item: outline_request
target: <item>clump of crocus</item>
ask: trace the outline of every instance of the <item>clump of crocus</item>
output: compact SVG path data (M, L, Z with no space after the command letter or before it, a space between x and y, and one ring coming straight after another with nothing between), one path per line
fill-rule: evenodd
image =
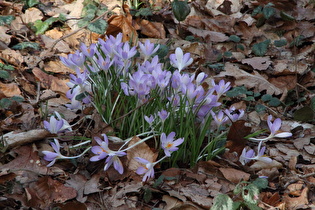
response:
M274 122L271 122L272 118L272 115L269 115L267 119L267 123L269 128L270 133L268 137L264 138L249 138L250 140L259 142L257 149L258 152L256 156L253 154L255 154L254 150L251 149L247 151L247 150L248 149L244 148L241 155L239 159L240 162L244 165L247 163L251 160L258 160L269 163L272 161L269 157L264 156L264 154L266 147L262 147L263 142L273 138L284 138L291 137L293 133L288 132L284 132L280 131L281 126L282 122L280 118L275 119Z

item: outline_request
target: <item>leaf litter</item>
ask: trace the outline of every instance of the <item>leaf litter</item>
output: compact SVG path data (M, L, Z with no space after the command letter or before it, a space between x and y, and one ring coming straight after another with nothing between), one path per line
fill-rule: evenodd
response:
M82 42L88 45L104 37L85 29L75 32L78 28L76 19L81 18L83 1L73 1L44 2L45 7L41 8L31 7L25 10L21 3L13 4L8 1L0 1L1 15L14 15L15 19L9 24L1 26L1 63L13 65L15 71L9 73L13 79L0 81L0 99L23 96L24 102L14 101L6 108L0 108L1 120L0 126L1 136L1 164L0 168L1 184L0 205L15 208L30 207L44 209L64 203L86 209L111 208L137 208L150 209L154 207L169 209L174 208L207 209L212 206L213 198L220 193L231 193L239 181L251 179L257 175L269 177L269 188L260 194L261 208L297 209L314 208L314 177L315 171L314 118L309 122L301 122L294 126L293 113L300 107L311 104L315 85L314 64L314 41L315 31L312 23L315 19L314 14L314 4L309 1L241 1L237 0L207 1L196 0L189 3L192 11L187 18L179 24L172 15L169 3L158 0L152 18L135 17L133 11L126 5L119 9L115 7L116 14L104 16L109 25L106 34L116 34L123 31L125 41L132 39L135 44L141 38L155 38L157 43L167 43L172 51L178 46L183 46L184 51L193 53L195 63L188 71L204 71L215 78L224 78L232 82L233 86L244 86L249 90L278 97L282 103L289 104L284 108L267 106L270 113L293 122L287 127L295 136L290 140L268 142L267 154L275 160L268 165L258 161L247 167L239 165L237 156L247 143L241 134L238 142L233 138L229 139L230 152L215 161L199 162L194 169L172 168L162 171L157 170L156 180L145 183L141 183L141 178L130 170L121 176L110 170L104 174L102 165L93 163L87 166L87 158L80 158L74 163L65 161L48 169L40 153L44 139L49 135L43 129L40 117L44 107L39 98L48 98L46 102L52 102L57 94L64 98L68 89L66 83L72 71L61 65L58 57L76 51ZM36 36L28 24L58 16L61 12L65 12L72 20L67 21L63 27L53 26L42 35ZM157 155L145 142L133 148L124 161L132 169L137 167L138 162L133 162L133 157L139 156L155 162ZM104 125L100 128L92 124L98 118L92 114L92 118L78 125L77 134L89 136L99 135L100 129L106 130L111 129ZM249 117L249 128L258 129L266 119L266 114L253 111ZM32 42L40 45L40 51L33 45L14 50L13 46L26 42ZM271 2L276 13L269 19L268 9L256 10L259 6L263 8ZM64 99L47 104L50 111L64 103ZM298 103L290 102L291 90L300 96ZM69 120L76 122L83 116L78 113L78 117L69 115ZM240 97L231 103L236 104L241 100L248 108L250 104ZM134 137L129 146L139 141L139 137ZM114 7L113 2L101 1L109 6ZM51 91L48 97L41 97L47 90Z

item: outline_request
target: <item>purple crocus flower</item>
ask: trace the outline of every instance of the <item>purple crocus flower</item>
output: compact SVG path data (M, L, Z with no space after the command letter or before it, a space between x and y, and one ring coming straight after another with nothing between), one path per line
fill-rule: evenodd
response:
M231 87L230 84L232 83L228 82L226 84L224 80L220 80L219 84L215 84L215 82L212 78L211 82L214 90L215 90L218 97L219 99L220 97L220 96L227 92Z
M57 112L55 112L56 117L51 115L49 123L48 121L44 121L44 128L50 132L50 133L55 134L67 131L72 131L71 127L67 121L61 117L61 115Z
M183 54L183 52L181 48L177 47L175 51L175 54L171 54L170 57L170 61L172 66L176 68L180 71L182 70L191 64L192 64L193 60L190 56L190 53L187 53Z
M149 178L154 178L154 167L157 162L152 163L149 161L145 159L139 157L135 157L136 160L144 165L143 167L139 167L136 171L136 173L140 175L144 174L142 181L145 182L145 181L151 179Z
M292 133L288 132L281 132L280 129L282 122L280 118L275 119L273 123L271 122L272 118L272 115L269 115L267 121L268 126L271 133L269 137L270 138L275 137L282 138L291 137L292 135Z
M83 54L88 58L92 58L93 56L97 51L97 45L95 43L91 44L88 48L84 43L81 43L80 48Z
M50 161L50 163L46 166L48 167L52 166L56 161L58 159L63 159L68 157L63 156L60 152L60 145L57 139L54 139L54 141L55 143L52 142L50 143L55 152L47 151L43 151L41 152L45 155L44 158L46 161Z
M85 63L86 59L85 55L82 52L78 51L77 51L73 54L69 54L67 57L67 58L60 56L60 60L61 60L63 64L70 68L74 70L78 68L83 68Z
M162 122L163 123L169 116L169 112L166 111L166 110L162 110L157 113L160 118Z
M153 115L148 116L150 117L146 116L144 116L144 120L145 119L148 124L149 122L150 127L151 126L154 120L155 119Z
M214 118L214 121L217 126L218 127L219 127L223 124L229 120L230 119L226 116L224 116L224 113L221 109L216 115L211 109L210 111L210 115L211 113L213 120Z
M145 60L146 60L152 55L159 49L160 45L158 45L155 47L154 48L154 43L152 43L147 39L145 43L143 45L140 41L139 44L139 46L141 50L141 51L145 56Z
M228 109L227 109L224 111L225 113L229 118L232 122L236 122L236 121L241 119L244 115L245 112L242 109L238 110L239 114L236 112L236 108L233 106L232 106Z
M124 169L119 157L126 155L126 153L121 151L114 151L109 149L108 146L108 138L106 134L103 134L104 140L103 142L99 137L95 137L96 142L101 146L93 146L91 150L96 155L90 158L90 161L95 162L93 161L98 161L105 158L107 159L105 161L106 163L104 167L104 171L106 171L112 164L116 170L121 174L123 174Z
M268 157L264 156L264 153L266 149L266 147L262 147L260 150L258 146L259 151L256 157L255 154L254 150L251 149L247 151L247 150L248 149L244 148L240 157L239 156L239 161L244 165L252 160L257 160L262 161L267 163L271 163L272 161L272 159Z
M183 143L184 139L185 138L180 138L176 140L174 140L175 134L175 132L171 132L167 137L165 133L162 133L160 138L161 142L161 146L164 151L165 155L169 157L171 156L171 152L177 151L178 149L177 145L178 146Z

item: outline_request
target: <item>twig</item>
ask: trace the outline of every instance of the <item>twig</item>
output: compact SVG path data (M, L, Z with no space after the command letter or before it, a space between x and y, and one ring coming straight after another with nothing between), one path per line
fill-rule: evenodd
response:
M53 49L59 41L61 41L67 38L84 29L89 25L86 25L72 32L71 33L64 36L54 41L54 42L48 51L52 51ZM90 23L93 23L100 19L116 8L120 6L116 4L116 5L111 8L102 14L98 17L91 21Z

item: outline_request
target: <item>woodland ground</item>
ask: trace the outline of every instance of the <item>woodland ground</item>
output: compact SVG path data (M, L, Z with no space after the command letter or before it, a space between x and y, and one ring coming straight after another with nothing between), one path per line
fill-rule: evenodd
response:
M50 149L48 142L50 135L43 127L43 122L52 111L59 111L70 124L77 123L86 113L92 116L90 120L79 122L73 132L66 135L91 138L109 130L94 110L87 109L82 112L74 112L63 106L70 101L64 96L68 89L69 73L76 73L62 64L58 57L75 52L81 43L89 45L106 36L92 32L86 28L79 28L77 23L82 18L83 0L43 0L38 4L30 4L35 1L13 1L0 1L0 66L0 140L2 144L0 154L0 209L7 209L82 209L209 209L212 205L215 196L221 193L228 194L235 201L242 199L233 195L232 191L241 180L253 180L259 176L268 176L269 186L260 193L258 206L264 209L315 209L315 135L314 122L315 101L314 97L315 83L315 2L311 0L227 0L207 1L199 0L189 1L190 15L179 24L172 12L172 5L167 1L145 2L134 10L128 6L121 7L121 2L101 1L99 5L106 5L111 10L99 17L108 23L106 35L115 35L119 32L123 32L125 41L142 42L148 39L153 42L167 45L172 53L177 46L191 54L195 61L186 71L193 72L204 72L216 80L223 79L230 81L233 87L241 87L232 92L227 105L246 110L246 124L253 132L267 127L266 122L268 114L283 120L282 130L293 132L293 137L267 142L266 154L274 160L270 165L255 161L248 166L242 166L238 161L238 156L246 144L251 144L244 139L245 124L233 124L229 131L227 147L230 151L212 161L200 161L194 168L171 168L164 171L156 170L155 179L145 183L141 183L141 177L130 170L121 175L112 168L103 172L104 163L89 163L90 154L75 161L58 161L49 169L41 151ZM59 19L51 22L44 27L43 22L64 13L66 21ZM13 16L14 20L3 19L3 16ZM70 136L67 143L73 143Z

